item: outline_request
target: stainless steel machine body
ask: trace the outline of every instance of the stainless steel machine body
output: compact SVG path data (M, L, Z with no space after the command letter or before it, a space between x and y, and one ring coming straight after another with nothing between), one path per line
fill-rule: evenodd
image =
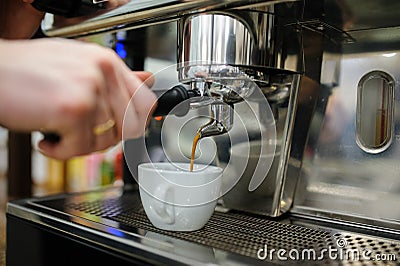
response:
M134 1L111 12L77 24L58 27L55 19L48 19L43 28L49 36L77 37L100 32L134 28L178 20L177 42L178 76L180 81L217 97L224 103L240 102L251 90L242 84L236 87L234 81L250 79L261 88L276 117L277 132L276 137L279 144L279 163L275 175L274 194L264 199L266 208L258 206L259 197L243 205L238 200L231 206L228 201L226 207L271 216L278 216L290 210L297 212L331 216L336 213L338 217L361 217L396 227L399 213L389 208L399 198L396 188L398 172L396 166L396 94L398 74L393 67L396 61L398 28L396 2L388 0L383 3L371 0L364 4L376 10L369 20L366 15L368 8L357 8L358 1L309 0L307 1L147 1L139 4ZM388 185L379 185L380 191L374 183L382 179L381 173L387 172ZM350 203L336 207L337 197L343 200L344 192ZM234 197L251 198L252 194L248 192ZM355 191L368 194L354 199ZM381 93L374 90L382 83ZM215 130L211 135L227 132ZM233 120L225 118L230 127ZM225 116L231 116L231 112L224 112ZM283 98L285 104L277 104ZM375 189L365 190L369 185Z
M266 214L272 216L281 215L281 204L291 205L289 201L293 198L294 189L289 196L287 192L284 199L280 184L285 184L286 163L288 159L290 143L295 112L299 77L303 69L303 55L300 28L289 22L296 21L293 17L288 19L280 13L279 8L288 7L286 3L242 10L232 10L191 15L180 19L178 25L178 77L181 82L191 84L202 92L225 103L234 105L244 100L251 102L257 102L260 110L269 103L265 99L270 100L271 105L275 112L276 124L283 124L271 141L271 134L263 132L263 124L259 128L261 142L283 143L277 152L281 155L276 159L281 166L272 170L276 172L268 177L274 180L268 180L273 187L274 193L262 194L258 186L254 192L247 183L248 190L239 191L233 188L224 199L225 206L232 208ZM265 202L258 205L243 203L245 201L229 200L235 198L253 198L249 202ZM253 86L254 82L262 92L255 95ZM262 124L262 119L256 116L250 119L255 120ZM226 149L219 149L219 153L226 153L230 151ZM249 117L241 117L239 109L238 114L243 121ZM224 116L234 116L233 111ZM260 159L259 164L268 164L265 162ZM261 151L260 156L265 155ZM235 123L233 118L233 128ZM257 193L258 197L253 197Z
M395 258L379 261L332 258L312 261L336 265L359 264L396 265L400 258L400 190L398 104L400 49L400 4L394 0L301 0L297 1L146 1L140 4L131 1L127 6L78 24L62 27L47 23L43 27L49 36L79 37L90 34L130 29L146 26L153 28L163 24L178 25L176 34L178 66L177 75L179 81L215 99L214 106L232 104L240 111L244 100L253 91L244 85L236 86L238 81L253 81L260 88L272 111L276 130L275 140L277 157L272 162L271 171L273 178L267 187L260 187L254 191L240 189L240 183L228 193L205 229L192 233L177 234L158 230L150 225L139 206L131 209L129 194L99 192L85 198L85 194L10 203L8 214L49 226L59 223L69 227L69 222L61 222L63 216L76 223L90 241L94 241L100 235L109 241L121 244L121 252L130 257L132 250L152 259L161 259L166 265L174 260L183 264L248 264L265 263L257 254L263 244L273 248L320 250L328 247L343 248L343 239L347 250L370 250L376 254L393 254ZM223 113L224 128L234 131L235 123L231 113L222 108L214 113L216 118ZM230 144L219 146L220 163L227 161ZM211 134L217 143L226 144L223 133L229 130L221 130ZM261 135L251 131L248 139L259 140ZM195 254L181 254L180 250L201 250ZM258 129L272 121L260 119ZM270 263L279 264L283 261L266 259ZM154 248L162 251L157 256ZM264 157L259 155L261 164ZM259 104L255 98L252 103ZM255 117L250 115L248 121Z
M320 82L319 99L316 103L308 133L306 151L302 160L302 172L299 182L307 184L304 191L297 193L292 211L317 216L327 217L335 221L347 220L397 229L400 228L399 202L400 197L399 188L398 147L399 73L396 66L399 62L399 24L396 19L398 3L393 1L367 1L361 9L358 5L360 1L342 1L340 6L342 20L341 27L351 39L340 44L340 50L324 52ZM375 10L372 18L368 17L366 10Z
M258 138L264 143L276 143L280 149L274 159L279 166L273 168L268 176L271 193L265 194L261 191L259 179L263 179L268 171L256 178L250 178L248 189L239 192L234 188L224 202L227 207L273 216L278 216L287 211L292 204L297 178L290 179L290 184L287 184L286 174L288 165L299 88L300 76L304 71L304 62L302 33L303 29L298 23L303 15L301 11L303 4L299 2L287 1L248 2L242 1L211 2L189 1L173 1L166 4L153 1L139 5L131 2L111 12L78 24L59 28L56 17L46 20L54 23L45 26L46 33L51 36L57 35L70 36L83 35L111 29L109 23L115 23L114 19L125 17L127 22L118 24L118 29L140 27L159 19L163 22L173 19L178 19L177 49L177 73L179 81L200 92L200 96L207 96L191 104L201 106L210 105L212 113L210 122L200 130L200 138L220 135L229 131L235 125L233 107L242 101L255 102L258 107L250 107L250 112L257 113L249 118L258 124ZM231 199L249 197L249 202L255 201L260 204L245 203ZM273 162L260 160L258 164L268 168ZM181 8L179 16L174 13L168 13L167 10ZM274 126L279 125L276 133L263 129ZM219 150L218 153L229 153L229 146ZM264 109L272 108L273 118ZM266 151L263 147L260 151L260 156L266 155ZM97 30L90 30L91 25L96 25ZM242 120L250 119L245 117L238 117ZM141 15L145 16L138 20Z

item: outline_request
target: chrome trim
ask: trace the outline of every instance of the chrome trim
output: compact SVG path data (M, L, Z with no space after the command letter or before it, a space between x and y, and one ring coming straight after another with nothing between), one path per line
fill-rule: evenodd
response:
M200 127L199 131L200 135L199 134L199 139L206 137L214 136L223 134L227 132L232 128L233 124L233 120L234 114L233 107L226 104L220 103L215 103L211 105L211 120L206 124Z
M364 151L371 154L375 154L380 153L388 149L393 142L394 128L395 91L395 85L396 83L393 77L389 74L383 71L371 71L363 76L360 80L357 87L357 100L356 123L356 144ZM375 111L380 111L381 114L380 121L382 118L386 121L381 121L380 126L385 123L384 128L379 127L379 133L375 132L373 135L375 136L374 141L374 145L369 145L363 137L363 123L362 115L365 113L361 110L365 104L363 101L365 94L367 94L366 90L371 90L371 88L365 88L364 86L367 82L377 78L386 84L378 84L382 87L376 87L376 90L381 90L384 95L380 97L382 103L379 103L380 108L384 108L383 105L388 109L380 109ZM376 142L377 134L383 134L386 132L385 138L378 144ZM376 121L371 125L375 125L374 131L378 131L376 114L374 118L371 118ZM366 105L370 107L374 103L368 102ZM376 91L373 99L378 100ZM384 88L389 92L383 92ZM367 130L367 133L371 133L371 130ZM384 99L386 95L388 99Z
M181 0L162 0L151 0L143 3L131 2L105 14L100 15L96 17L66 26L57 27L54 23L54 16L48 14L41 27L47 36L56 37L65 37L74 38L87 35L107 32L118 31L124 29L130 29L148 26L176 20L185 15L221 9L225 9L239 7L249 7L253 5L260 4L264 5L277 3L299 1L297 0L243 0L208 0L204 1L198 0L191 0L187 1Z
M292 143L292 139L293 131L296 115L299 89L300 89L301 78L300 75L294 75L290 91L290 94L286 120L284 130L282 134L281 154L281 158L277 173L277 183L275 192L272 204L272 211L271 216L276 217L281 215L286 212L291 208L293 201L295 191L298 180L297 178L287 178L290 159L290 151Z
M290 212L293 217L298 217L302 219L306 219L317 222L322 222L330 224L332 227L333 225L340 226L350 226L359 230L368 231L373 231L385 234L394 236L394 238L399 238L400 234L399 227L400 221L382 220L375 220L365 216L358 216L353 214L337 213L320 209L304 206L294 206Z
M286 42L283 31L295 35L299 33L296 29L296 25L286 26L277 24L281 23L274 13L274 6L267 6L263 8L255 9L222 11L188 16L179 20L178 27L178 67L179 77L182 82L194 79L193 74L197 72L195 68L201 66L206 72L212 65L215 73L218 68L222 71L226 65L238 66L243 73L250 73L254 81L268 82L271 72L276 73L280 70L284 73L301 72L303 65L298 63L302 61L301 44L291 43ZM260 74L256 75L258 70Z

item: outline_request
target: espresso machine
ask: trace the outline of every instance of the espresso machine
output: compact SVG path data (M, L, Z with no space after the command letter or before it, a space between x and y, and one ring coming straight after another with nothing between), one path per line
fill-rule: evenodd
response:
M75 1L74 10L81 4L80 12L57 8L55 1L37 1L36 8L48 12L41 28L47 36L73 38L129 30L172 27L176 50L175 83L154 85L176 96L168 100L167 117L162 124L151 124L145 139L125 141L124 148L128 173L134 176L138 163L154 159L146 153L146 139L160 135L151 133L188 116L206 116L196 124L201 139L212 139L216 148L212 163L226 168L224 175L226 193L221 197L214 214L204 228L193 232L179 232L163 231L152 226L144 213L135 183L93 191L12 201L7 205L7 261L9 265L17 265L80 264L85 258L94 263L120 263L124 265L249 265L268 264L397 265L400 261L400 169L398 165L398 82L400 75L397 66L400 61L400 4L393 0L291 0L247 1L241 0L219 1L131 1L109 11L106 1ZM239 146L244 144L247 157L243 164ZM86 15L85 20L76 20L75 15ZM138 149L146 154L138 159ZM178 156L172 160L184 160L188 158ZM58 15L73 17L60 19Z

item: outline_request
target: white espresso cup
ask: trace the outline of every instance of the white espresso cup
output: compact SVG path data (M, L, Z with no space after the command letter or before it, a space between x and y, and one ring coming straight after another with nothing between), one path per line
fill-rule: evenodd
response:
M206 224L214 212L217 201L221 194L222 175L223 169L219 167L195 164L192 173L189 169L190 163L171 163L162 162L158 163L145 163L138 166L138 181L141 200L146 214L152 224L159 229L174 231L192 231L200 229Z

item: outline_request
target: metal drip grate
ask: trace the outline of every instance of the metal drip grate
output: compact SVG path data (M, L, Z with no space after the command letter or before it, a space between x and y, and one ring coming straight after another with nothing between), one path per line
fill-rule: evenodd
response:
M235 214L215 213L205 227L200 230L192 232L176 232L164 231L153 227L144 214L134 213L129 214L121 214L110 219L133 226L160 233L199 244L201 244L239 254L252 257L257 257L257 251L267 243L269 249L276 249L284 248L288 250L293 249L318 248L315 243L324 243L332 237L329 233L288 224L283 224L270 221L264 221L257 224L258 219L251 219Z
M112 199L101 200L87 201L75 202L66 204L66 208L75 210L84 213L100 217L109 217L117 215L121 213L139 212L142 208L136 201L132 201L122 200L125 198L114 198Z
M257 258L257 251L267 245L269 251L283 249L287 251L296 250L300 253L305 250L314 250L317 262L326 264L377 265L396 265L391 261L372 261L360 255L365 250L370 251L369 258L379 254L391 254L396 261L400 261L400 242L345 232L331 231L323 229L316 229L298 225L268 220L264 217L252 216L240 213L226 213L216 212L203 229L192 232L173 232L161 230L154 227L147 218L137 197L122 197L114 199L70 203L65 207L84 213L99 216L118 222L124 226L137 228L191 242L250 257ZM359 256L356 261L353 257L339 257L335 260L328 256L328 249L341 249L343 254L351 255L355 253L346 253L346 250L357 250ZM300 257L304 263L310 264L309 258Z

